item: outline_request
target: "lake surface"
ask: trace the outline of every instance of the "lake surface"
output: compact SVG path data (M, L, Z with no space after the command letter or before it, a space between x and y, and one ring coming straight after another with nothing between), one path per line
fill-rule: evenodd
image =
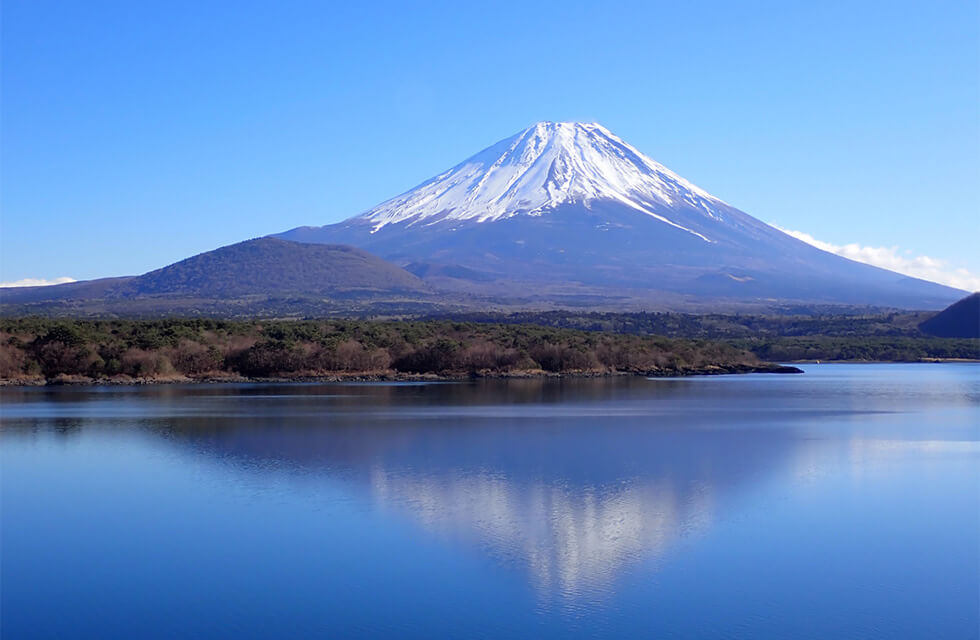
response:
M2 464L2 637L14 638L370 637L455 638L977 638L980 613L980 367L972 364L862 365L805 365L806 375L754 375L677 379L518 380L431 384L309 384L3 389L0 393Z

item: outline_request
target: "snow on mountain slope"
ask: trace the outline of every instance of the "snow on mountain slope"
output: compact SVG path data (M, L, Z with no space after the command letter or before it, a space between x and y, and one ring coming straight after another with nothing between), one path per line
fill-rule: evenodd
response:
M842 258L806 244L705 192L595 123L541 122L484 150L434 178L359 215L328 226L295 228L276 235L295 242L347 244L363 248L444 288L493 297L533 292L543 300L556 300L558 295L619 296L623 299L663 300L665 296L763 301L777 300L931 308L946 306L964 293Z
M615 201L709 242L710 238L658 212L681 205L701 210L705 216L718 220L725 219L724 203L648 157L597 123L541 122L482 151L435 178L358 216L372 224L372 232L395 223L428 224L450 220L481 222L494 221L520 215L539 216L564 204L587 204L597 200Z

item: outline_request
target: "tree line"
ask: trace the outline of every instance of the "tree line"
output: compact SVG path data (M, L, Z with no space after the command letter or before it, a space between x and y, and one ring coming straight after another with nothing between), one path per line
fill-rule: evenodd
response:
M432 374L440 376L538 374L658 373L667 375L748 370L762 366L758 358L747 350L724 342L608 333L527 325L442 321L369 321L365 320L251 321L186 318L146 320L63 320L31 317L0 319L0 380L52 380L60 378L127 379L205 378L230 375L248 377L382 376Z

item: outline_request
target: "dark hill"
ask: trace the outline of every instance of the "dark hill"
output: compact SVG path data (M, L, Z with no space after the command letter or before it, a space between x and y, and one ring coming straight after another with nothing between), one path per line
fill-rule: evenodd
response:
M959 338L980 338L980 292L971 295L953 304L919 325L920 330L924 333L940 337Z
M147 315L197 313L222 315L320 313L334 312L372 300L422 300L428 297L426 285L416 276L363 250L344 245L304 244L273 238L260 238L209 251L137 277L110 278L45 287L8 288L0 290L0 313L7 315L46 313L81 315Z
M132 276L102 278L94 280L80 281L50 286L41 286L0 288L0 305L23 303L38 303L71 299L76 300L106 298L117 296L127 285L136 279Z
M273 238L259 238L221 248L192 257L136 278L130 285L136 295L178 294L224 298L261 294L326 294L337 291L361 290L384 291L418 291L424 288L421 280L414 275L365 251L345 245L319 245L296 243Z

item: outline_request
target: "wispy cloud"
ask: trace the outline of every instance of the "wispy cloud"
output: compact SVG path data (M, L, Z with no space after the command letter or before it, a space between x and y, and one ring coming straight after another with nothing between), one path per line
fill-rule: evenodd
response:
M900 251L898 247L881 247L863 246L856 243L837 245L819 240L804 232L791 230L773 224L774 227L793 237L825 251L856 261L890 270L906 275L969 291L980 291L980 277L964 268L954 266L945 260L926 256L913 256L906 252Z
M22 287L47 286L75 282L76 279L69 277L61 277L52 279L29 278L8 282L0 282L0 287Z

